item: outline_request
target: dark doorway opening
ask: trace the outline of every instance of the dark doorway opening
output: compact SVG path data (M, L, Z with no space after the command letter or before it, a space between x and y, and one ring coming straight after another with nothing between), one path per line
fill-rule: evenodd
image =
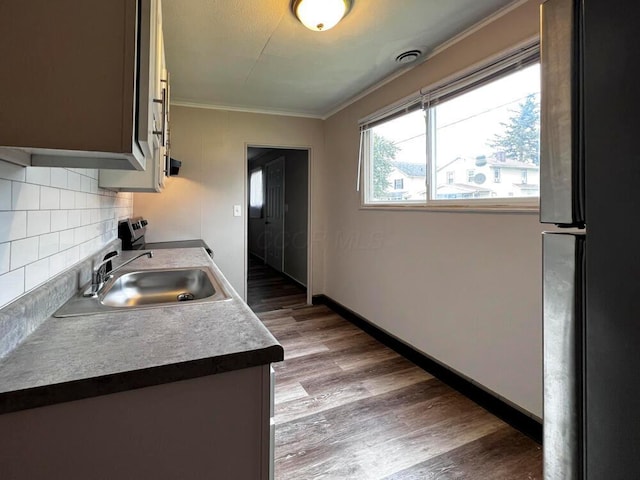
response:
M261 262L306 288L308 284L309 272L309 251L308 247L309 233L309 149L253 147L247 147L248 172L247 179L248 204L247 227L247 266L254 262Z

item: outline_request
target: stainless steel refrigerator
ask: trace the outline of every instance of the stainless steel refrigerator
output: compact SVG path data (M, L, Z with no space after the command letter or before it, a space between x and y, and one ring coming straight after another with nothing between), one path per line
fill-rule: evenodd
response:
M540 221L563 227L543 234L543 293L544 389L543 455L545 480L593 480L640 479L640 221L640 55L636 46L640 43L640 2L592 0L548 0L541 5L542 102L541 107L541 184Z

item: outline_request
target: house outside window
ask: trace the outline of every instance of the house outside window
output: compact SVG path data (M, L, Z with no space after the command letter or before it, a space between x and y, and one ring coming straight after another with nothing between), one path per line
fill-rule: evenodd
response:
M364 208L399 204L411 207L431 207L508 208L537 209L539 192L539 108L540 84L539 46L535 44L504 55L501 59L488 62L486 67L462 74L454 81L421 89L419 98L389 108L360 121L363 195L361 200ZM403 178L401 187L397 178L399 173Z
M394 182L394 190L401 190L404 188L403 183L404 185L403 179L395 179Z

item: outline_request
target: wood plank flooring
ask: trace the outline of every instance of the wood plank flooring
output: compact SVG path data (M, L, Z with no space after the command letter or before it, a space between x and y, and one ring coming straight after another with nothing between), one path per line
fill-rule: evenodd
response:
M383 479L394 480L423 479L526 480L542 478L541 446L363 332L325 306L307 306L305 289L252 258L249 265L248 303L284 347L286 360L276 365L275 414L276 427L275 470L277 480L346 479Z

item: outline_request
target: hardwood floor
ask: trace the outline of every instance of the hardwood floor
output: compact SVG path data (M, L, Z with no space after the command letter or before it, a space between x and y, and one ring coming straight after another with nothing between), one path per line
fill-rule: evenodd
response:
M305 290L254 259L249 264L248 303L285 349L285 361L276 365L275 415L276 429L275 467L277 480L344 479L476 479L481 480L542 479L541 446L366 334L323 305L307 306Z

